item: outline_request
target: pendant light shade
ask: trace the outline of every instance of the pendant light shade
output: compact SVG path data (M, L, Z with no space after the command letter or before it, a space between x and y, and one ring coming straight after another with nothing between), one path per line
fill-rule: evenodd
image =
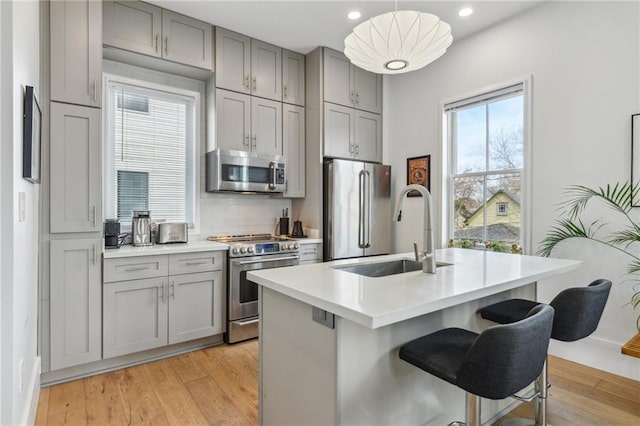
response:
M344 52L354 65L375 73L396 74L420 69L444 54L453 41L450 25L442 21L436 15L414 11L394 11L374 17L356 26L353 31L345 40L345 48Z

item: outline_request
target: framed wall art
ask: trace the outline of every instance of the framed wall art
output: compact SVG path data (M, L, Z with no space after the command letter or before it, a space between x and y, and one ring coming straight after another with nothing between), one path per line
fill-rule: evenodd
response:
M34 87L30 86L26 86L25 90L23 124L23 178L33 183L38 183L40 179L41 129L41 124L42 114Z
M423 186L430 191L430 155L426 155L407 159L407 184L415 184ZM411 191L406 195L409 197L421 196L419 192L415 191Z

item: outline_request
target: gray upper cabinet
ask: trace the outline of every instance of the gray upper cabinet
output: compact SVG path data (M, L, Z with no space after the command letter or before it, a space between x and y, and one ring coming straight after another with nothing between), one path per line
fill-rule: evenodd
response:
M305 57L301 54L283 49L282 86L282 98L284 103L302 106L305 106Z
M50 83L51 100L95 107L101 107L102 59L102 10L101 3L91 0L51 1L50 6L50 56L51 60Z
M343 53L324 47L324 100L330 102L358 109L380 114L382 110L382 76L359 68L353 65Z
M216 87L247 94L251 94L251 38L216 26L216 47L215 51L216 73L215 77Z
M353 108L324 102L324 156L343 158L354 158L356 151L355 146L355 112Z
M101 356L102 329L101 324L101 278L100 253L102 246L102 237L88 239L76 239L54 240L50 241L50 310L51 370L56 370L90 362L100 360Z
M216 26L216 87L261 97L278 101L282 101L282 49L277 47Z
M305 198L305 111L304 107L286 104L283 104L283 148L285 157L287 161L286 180L287 178L286 190L282 197L293 198Z
M105 45L113 46L151 56L161 57L162 9L147 3L135 1L105 1L103 5L104 35L103 41Z
M178 63L209 70L213 70L213 29L210 24L142 2L134 1L105 1L104 6L104 44L110 46L142 54L161 58Z
M354 125L354 142L355 154L354 158L366 161L382 162L382 142L381 119L381 115L370 113L365 111L355 110Z
M101 175L102 171L100 109L91 108L74 105L52 102L50 110L51 123L50 156L51 167L50 176L50 228L52 233L69 232L100 232L102 228L102 188Z
M261 153L279 155L283 155L282 136L282 103L262 98L252 97L252 111L251 115L252 129L252 150Z
M230 149L245 151L251 151L252 147L251 126L251 96L221 89L216 89L216 140L217 148Z

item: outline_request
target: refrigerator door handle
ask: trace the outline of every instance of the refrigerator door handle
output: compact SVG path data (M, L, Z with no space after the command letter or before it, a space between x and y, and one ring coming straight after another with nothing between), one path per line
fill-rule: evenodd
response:
M367 190L365 186L365 170L361 170L359 173L359 196L358 231L358 246L361 248L365 248L366 241L365 238L365 194Z
M366 198L365 202L366 214L366 238L362 240L364 244L364 248L371 248L371 206L372 202L371 195L372 190L371 179L371 175L369 171L365 169L365 188Z

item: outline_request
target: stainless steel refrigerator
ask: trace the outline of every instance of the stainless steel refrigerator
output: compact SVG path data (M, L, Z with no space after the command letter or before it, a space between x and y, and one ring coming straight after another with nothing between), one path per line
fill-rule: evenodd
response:
M339 259L386 254L390 253L391 248L390 233L391 227L390 166L356 161L332 159L324 162L323 230L324 244L324 261Z

